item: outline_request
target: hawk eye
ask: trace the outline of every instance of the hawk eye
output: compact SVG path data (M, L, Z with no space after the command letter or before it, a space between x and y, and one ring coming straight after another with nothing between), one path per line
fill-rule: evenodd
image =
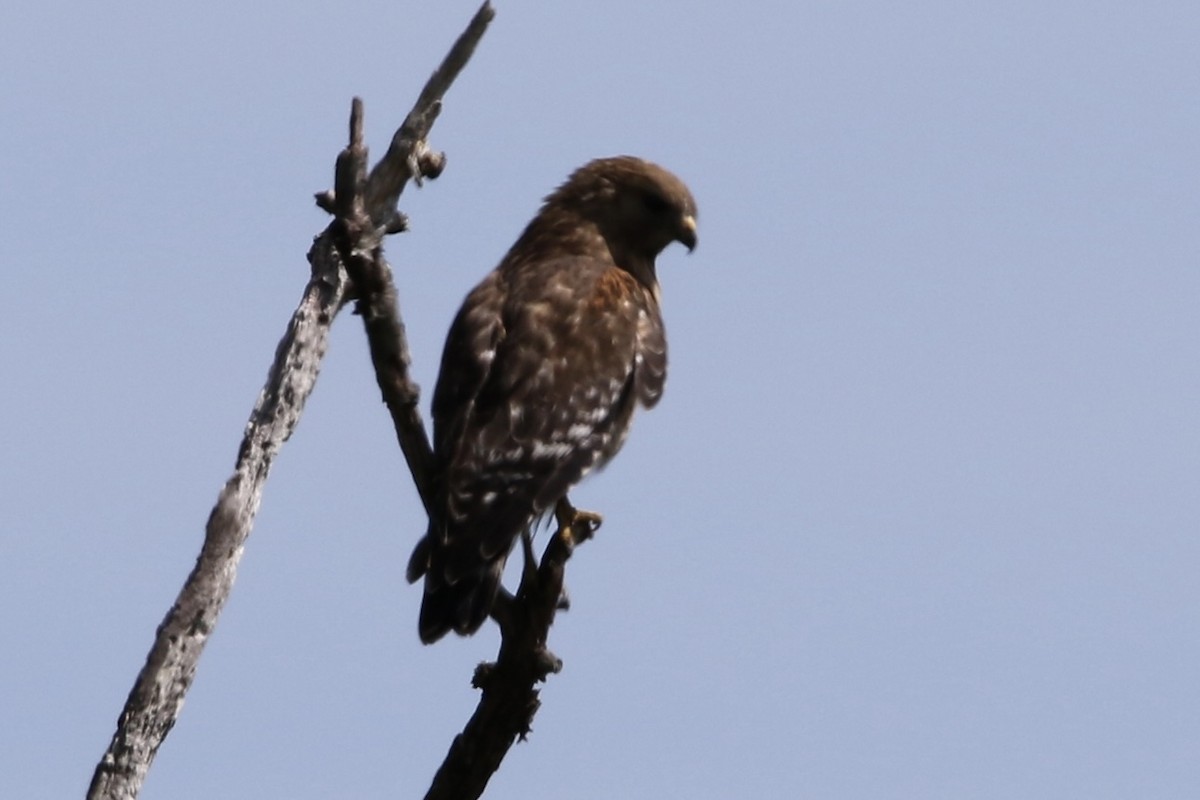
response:
M643 206L649 211L656 214L660 214L666 212L669 207L668 202L660 195L651 192L647 192L642 195Z

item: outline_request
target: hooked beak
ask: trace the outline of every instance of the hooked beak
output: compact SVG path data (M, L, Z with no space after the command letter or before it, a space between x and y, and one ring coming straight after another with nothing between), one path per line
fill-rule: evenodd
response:
M697 244L697 225L695 217L691 213L683 216L680 222L680 228L677 239L681 243L686 246L689 252L693 251Z

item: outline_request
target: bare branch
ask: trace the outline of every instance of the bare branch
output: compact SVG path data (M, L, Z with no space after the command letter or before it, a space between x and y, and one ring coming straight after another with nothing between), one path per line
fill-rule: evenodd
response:
M314 262L312 277L280 343L266 382L247 425L233 474L225 484L207 522L205 540L195 566L157 632L155 642L127 700L109 748L95 770L87 797L94 800L136 798L157 750L175 722L194 677L199 658L231 590L240 558L260 503L263 488L276 453L292 433L316 381L332 320L343 302L347 283L336 262Z
M470 58L495 14L489 0L485 0L465 30L427 82L413 108L394 135L387 153L371 172L366 189L366 210L377 225L390 228L398 198L409 179L416 179L419 184L422 177L436 177L445 166L444 154L432 152L428 147L426 139L441 109L441 99Z
M514 742L527 737L540 702L537 684L561 670L562 662L546 648L548 632L561 605L565 564L578 544L590 538L599 525L599 516L574 510L565 499L558 506L559 528L550 540L536 569L528 537L522 538L526 565L516 597L499 597L492 615L501 626L502 640L497 662L478 665L472 684L481 690L480 703L460 734L456 736L424 800L472 800L479 798Z
M362 243L374 237L370 232L348 220L338 220L344 224L330 226L331 236L320 238L314 247L329 247L337 250L355 287L354 292L358 298L354 308L362 319L377 380L383 400L391 415L399 443L423 503L428 511L432 500L434 474L433 454L419 409L420 391L409 372L411 358L404 325L398 313L398 298L391 271L380 247L364 252ZM358 222L369 222L361 217Z
M426 140L440 110L442 97L468 61L495 14L489 2L484 2L435 72L430 77L401 127L397 130L383 159L364 178L368 152L362 142L361 101L352 108L350 145L339 158L333 197L318 195L318 204L336 214L330 242L337 247L355 288L356 312L362 317L379 388L391 416L403 454L426 509L430 507L434 477L432 452L419 410L419 388L409 375L411 360L405 329L398 312L398 298L391 269L382 253L382 236L405 229L407 221L395 206L408 179L436 178L445 167L445 156L430 149Z
M429 150L425 140L440 108L440 99L467 61L494 13L486 1L427 85L385 157L368 180L366 173L367 150L362 142L362 102L356 98L352 107L349 145L338 157L334 191L317 194L318 205L336 216L308 253L313 276L279 346L265 385L247 425L234 472L221 491L207 524L204 543L194 568L157 631L156 638L123 709L112 742L96 768L87 795L90 800L129 800L136 798L157 751L175 723L196 672L198 660L231 591L240 559L261 501L262 492L274 458L295 427L316 381L334 317L355 291L371 339L373 360L387 368L379 374L406 455L423 497L427 497L430 450L417 409L418 390L406 374L410 356L398 316L377 313L378 306L395 307L395 290L381 252L382 235L403 230L403 219L394 205L409 178L437 175L444 165L444 157ZM358 268L362 262L378 266L374 272Z

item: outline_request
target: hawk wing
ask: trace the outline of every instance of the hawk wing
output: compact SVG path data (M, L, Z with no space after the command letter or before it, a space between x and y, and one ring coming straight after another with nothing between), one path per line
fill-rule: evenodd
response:
M651 294L639 310L637 329L637 347L635 357L635 374L637 399L641 405L648 409L653 408L660 401L665 385L667 366L667 344L664 326L658 303L656 293Z
M568 257L514 264L493 273L469 295L451 329L434 398L435 448L441 467L438 507L431 516L430 530L410 562L410 581L426 573L426 593L421 620L422 638L437 638L451 626L463 634L477 629L489 611L507 555L520 532L555 503L591 469L608 461L624 442L636 401L652 406L661 395L666 363L665 339L655 296L626 272L600 259Z

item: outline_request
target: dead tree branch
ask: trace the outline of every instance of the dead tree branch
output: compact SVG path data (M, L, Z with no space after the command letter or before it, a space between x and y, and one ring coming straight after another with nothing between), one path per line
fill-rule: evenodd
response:
M536 685L561 669L563 663L548 650L545 643L562 595L565 564L578 544L590 538L600 523L598 516L576 511L564 500L558 507L558 530L551 538L536 568L529 537L522 537L525 567L516 597L500 597L492 614L501 627L502 641L497 661L478 665L472 684L482 692L478 707L454 741L424 800L476 800L482 793L516 739L525 740L540 702Z
M486 1L426 86L409 117L393 139L393 146L368 179L365 175L366 150L361 140L361 101L353 104L351 145L339 156L334 193L322 193L317 202L336 216L309 253L313 276L278 348L265 385L248 422L233 473L221 491L206 526L205 539L196 564L158 630L153 645L129 695L109 747L95 769L87 796L91 800L130 800L137 797L155 755L177 719L196 672L198 660L229 595L274 457L293 431L317 377L334 317L349 298L371 284L364 274L352 288L348 275L357 274L352 262L364 254L381 254L382 235L403 229L403 219L394 206L406 182L419 175L432 176L442 169L445 160L429 151L425 140L439 111L441 98L470 56L494 13ZM416 407L417 390L407 375L408 349L398 317L388 346L379 349L388 359L389 390L395 391L407 431L399 436L421 492L426 497L430 449ZM370 311L396 294L388 281L360 311Z
M277 452L296 427L305 402L314 387L326 348L330 324L344 300L347 283L334 264L314 262L310 281L278 347L264 387L247 424L233 475L226 482L208 519L203 546L193 570L156 633L155 640L127 700L108 750L96 767L87 795L90 800L130 800L137 796L158 748L174 725L193 680L198 661L231 590L243 550L260 504L264 485Z

